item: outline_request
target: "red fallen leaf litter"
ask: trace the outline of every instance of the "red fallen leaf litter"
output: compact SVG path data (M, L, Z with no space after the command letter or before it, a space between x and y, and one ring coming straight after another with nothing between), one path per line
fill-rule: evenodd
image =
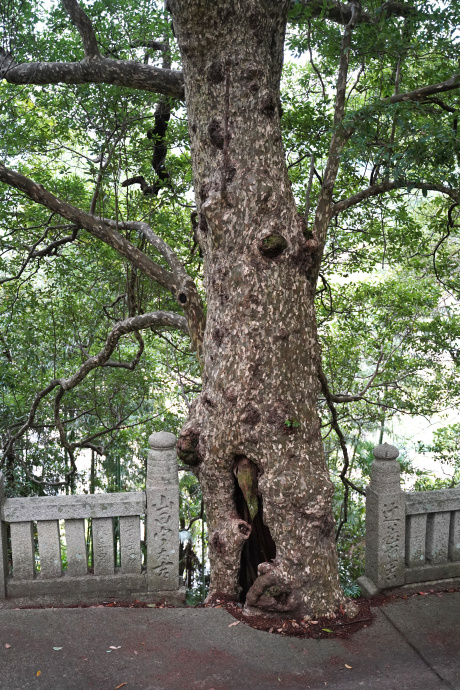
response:
M415 596L425 596L435 594L442 597L442 592L451 592L460 591L460 587L445 589L430 590L398 595L376 595L368 599L362 597L352 600L358 606L359 612L353 617L346 616L341 606L334 618L320 618L308 621L300 618L294 619L287 616L276 616L246 615L243 611L243 605L225 594L216 594L206 603L205 607L224 608L239 621L251 627L271 633L301 638L327 639L336 638L347 638L359 630L371 626L375 618L372 608L383 606L399 599L408 599ZM227 627L233 627L232 623Z

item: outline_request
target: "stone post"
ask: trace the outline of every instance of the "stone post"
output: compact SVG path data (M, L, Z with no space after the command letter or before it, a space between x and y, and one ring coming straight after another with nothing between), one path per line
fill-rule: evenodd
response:
M365 576L358 580L364 595L370 596L382 590L403 585L405 572L405 495L400 486L400 466L396 459L400 452L393 446L386 443L376 446L373 452L375 459L371 466L371 481L366 490L366 535Z
M4 491L4 477L1 471L0 473L0 600L5 599L6 595L6 583L8 572L8 547L6 525L3 521L3 507L5 498Z
M155 592L175 590L179 590L179 487L176 448L176 437L171 433L159 432L151 434L149 438L149 444L151 448L148 455L146 489L146 532L147 554L147 575L149 592Z

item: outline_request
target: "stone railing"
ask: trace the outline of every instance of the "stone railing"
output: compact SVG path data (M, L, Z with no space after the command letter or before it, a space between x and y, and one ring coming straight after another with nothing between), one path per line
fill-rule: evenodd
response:
M153 433L148 440L151 448L148 455L146 491L108 494L19 498L4 498L3 477L0 472L0 606L71 603L99 601L109 598L151 600L165 599L172 603L181 604L185 599L185 589L179 584L179 489L174 435L166 432ZM88 569L88 559L85 520L90 519L92 532L92 569ZM114 517L119 519L120 566L116 567L114 532ZM146 565L142 567L141 548L141 516L145 516ZM63 522L66 550L67 569L63 570L61 551L61 527ZM35 529L38 536L39 573L36 568L34 537ZM8 558L9 543L11 550L11 565Z
M400 466L396 459L400 453L395 447L385 443L374 448L374 460L371 466L371 481L366 490L366 542L365 575L358 580L364 595L370 596L384 590L402 587L408 589L419 583L436 585L441 581L460 581L460 488L407 493L400 489Z

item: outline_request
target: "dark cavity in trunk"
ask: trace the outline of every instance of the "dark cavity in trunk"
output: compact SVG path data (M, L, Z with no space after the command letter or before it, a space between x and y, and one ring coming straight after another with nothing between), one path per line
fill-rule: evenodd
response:
M258 576L257 570L260 563L269 562L276 558L276 546L273 540L268 527L263 520L263 498L259 495L253 497L257 502L257 513L252 517L247 501L238 481L238 476L235 472L235 486L234 497L235 505L239 517L249 524L252 528L250 536L244 545L241 554L239 577L240 592L239 596L240 602L244 603L248 592ZM242 456L235 457L236 468ZM257 492L257 485L255 481L254 491Z

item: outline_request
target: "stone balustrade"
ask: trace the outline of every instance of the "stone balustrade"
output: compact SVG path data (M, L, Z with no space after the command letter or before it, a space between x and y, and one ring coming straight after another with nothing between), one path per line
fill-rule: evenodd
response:
M179 489L174 434L160 432L150 435L146 487L146 491L125 493L19 498L4 498L4 477L0 474L0 606L71 603L105 600L109 598L151 600L166 600L177 605L185 601L185 590L179 582ZM88 556L85 532L87 519L91 519L92 539L92 569L88 569ZM145 516L146 565L142 567L141 546L141 516ZM114 534L114 518L118 518L119 532L120 563L117 567ZM65 536L67 569L63 570L61 547L61 522ZM34 536L35 530L38 538L39 572L36 567ZM9 546L11 550L11 565L8 556Z
M366 540L365 575L358 580L363 594L369 596L382 591L398 588L410 588L418 583L431 584L449 581L457 585L460 581L460 488L407 493L400 489L400 466L397 460L399 452L395 447L385 443L374 448L374 460L371 466L371 481L366 490Z

